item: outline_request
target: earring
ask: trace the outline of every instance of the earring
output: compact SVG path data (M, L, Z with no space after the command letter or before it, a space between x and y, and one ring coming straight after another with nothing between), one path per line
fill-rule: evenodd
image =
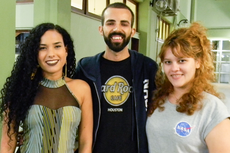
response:
M31 80L33 80L35 76L36 72L33 72L31 75Z
M65 65L65 77L67 77L67 62Z
M31 75L31 80L33 80L34 79L37 72L37 70L39 67L39 65L37 65L37 66L33 71Z

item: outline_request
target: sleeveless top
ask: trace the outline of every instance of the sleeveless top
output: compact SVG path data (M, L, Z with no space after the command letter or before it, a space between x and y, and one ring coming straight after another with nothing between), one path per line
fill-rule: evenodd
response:
M34 103L29 110L25 120L23 124L23 129L24 133L23 138L23 144L20 148L21 153L73 153L75 148L75 144L77 137L77 132L78 128L81 118L81 111L77 100L68 88L63 78L53 81L47 79L43 79L36 95L34 101Z

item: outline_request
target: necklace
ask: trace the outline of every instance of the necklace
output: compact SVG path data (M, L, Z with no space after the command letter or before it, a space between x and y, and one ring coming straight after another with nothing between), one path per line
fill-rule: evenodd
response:
M43 78L40 82L41 85L48 88L58 88L66 84L65 79L64 81L64 77L61 78L57 80L50 80L46 78Z

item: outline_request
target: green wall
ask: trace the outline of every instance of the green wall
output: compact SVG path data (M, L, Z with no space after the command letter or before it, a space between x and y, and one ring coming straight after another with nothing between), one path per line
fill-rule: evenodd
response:
M98 29L100 25L100 19L96 19L88 16L76 13L71 12L70 4L70 0L65 1L65 3L61 0L40 0L34 2L34 6L30 7L22 5L18 7L27 7L20 10L19 14L26 17L21 17L17 14L16 23L17 29L24 29L34 27L30 25L36 25L39 23L48 21L60 24L68 30L71 34L73 38L76 51L76 57L78 61L82 57L94 55L99 52L103 51L105 48L103 37L99 34ZM217 24L213 18L217 14L222 17L223 11L219 8L213 8L218 2L216 1L202 0L203 1L195 0L180 0L180 11L176 17L166 17L165 19L171 23L171 30L173 30L177 23L182 19L186 18L190 21L204 20L205 26L209 26L207 27L210 28L222 25L229 25L230 21L224 14L223 17L225 20L224 24L219 21L220 17ZM153 11L149 0L141 0L139 4L138 20L139 20L138 30L139 46L139 51L144 54L156 60L156 53L157 47L156 39L156 28L157 30L156 20L157 14ZM219 29L209 29L209 34L213 37L229 35L229 28L225 32ZM189 14L194 11L194 15ZM208 10L211 6L212 11ZM207 1L210 2L206 5ZM32 18L30 14L33 14ZM205 12L209 12L208 14Z
M229 8L230 2L229 0L223 1L214 1L210 2L207 0L193 0L195 1L195 5L196 11L195 20L198 21L202 22L205 27L207 27L208 31L208 36L212 38L219 38L230 39L230 10Z
M70 26L71 0L35 0L34 3L34 25L41 24L39 23L46 22L52 22L59 25L63 27L68 31L70 31Z
M7 77L9 76L15 59L15 1L13 0L9 0L5 1L1 1L0 10L0 16L1 20L0 25L1 32L2 30L0 37L0 53L1 51L0 62L1 62L0 67L1 74L0 81L0 87L2 88L6 78Z
M228 29L208 29L208 35L210 38L214 38L229 39L230 41L230 28Z
M78 14L74 13L71 13L71 34L74 41L74 44L76 55L77 60L81 59L82 57L91 56L95 55L96 54L105 50L105 44L103 38L100 34L99 31L99 27L101 24L100 20L98 19L94 19L86 17L83 15Z
M2 89L4 82L5 84L6 76L7 78L10 74L15 58L15 2L16 4L15 0L3 0L5 1L1 1L0 10L0 20L1 18L0 25L1 32L0 39L0 50L1 54L0 59L0 76L0 88ZM0 133L0 140L1 138L1 131ZM0 132L1 130L1 125L0 127Z
M139 37L140 39L139 43L140 49L139 47L139 52L145 54L146 56L147 48L147 40L149 29L149 19L150 15L149 12L151 8L149 6L149 2L150 1L146 0L145 1L139 4L139 10L138 15L139 19L138 24L138 32L140 33Z
M228 0L215 0L209 1L211 0L195 0L196 14L195 20L197 21L201 21L207 28L226 28L230 29L230 8L229 10L230 1Z

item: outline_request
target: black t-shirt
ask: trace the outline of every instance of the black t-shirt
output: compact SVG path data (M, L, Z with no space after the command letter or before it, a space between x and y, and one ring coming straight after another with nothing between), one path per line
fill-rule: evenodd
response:
M134 107L134 103L132 99L132 80L131 65L131 61L130 57L122 61L116 62L107 60L102 58L100 67L101 71L101 76L102 85L101 90L102 94L101 103L101 115L98 133L96 140L96 142L93 153L137 153L137 140L135 118Z

